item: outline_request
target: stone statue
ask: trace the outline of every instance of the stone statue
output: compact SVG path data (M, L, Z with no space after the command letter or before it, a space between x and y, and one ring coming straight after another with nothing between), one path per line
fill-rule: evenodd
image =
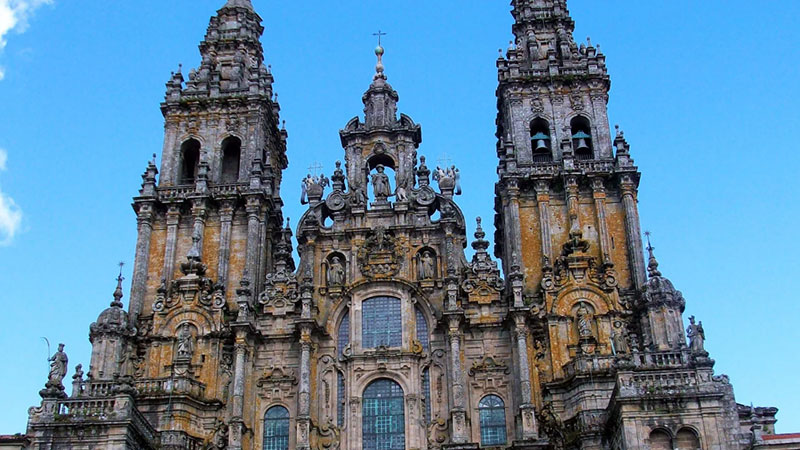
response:
M435 276L435 263L434 259L430 250L426 250L421 256L420 260L419 273L419 278L422 280L433 279Z
M64 390L62 382L67 372L68 358L64 351L64 344L60 343L58 346L58 351L51 357L47 360L51 362L47 386L59 388L60 390Z
M376 166L377 173L372 175L373 192L377 200L383 200L392 195L388 176L384 172L384 166L380 164Z
M578 327L579 337L582 338L592 337L591 317L588 310L582 302L577 312L578 320Z
M705 339L704 330L702 325L702 321L696 324L694 315L689 317L690 324L687 329L687 336L690 341L690 348L693 354L705 354L707 353L704 348L704 343Z
M327 280L329 286L340 286L344 284L345 278L345 271L340 259L338 256L332 256L330 264L328 270L328 276Z
M189 325L184 325L180 330L178 335L177 350L176 354L178 359L191 359L194 351L194 344L193 339Z
M612 330L612 334L611 338L614 352L616 354L625 354L629 352L626 333L625 333L623 328Z
M398 202L403 202L407 201L408 198L407 193L404 187L401 186L396 189L396 198Z

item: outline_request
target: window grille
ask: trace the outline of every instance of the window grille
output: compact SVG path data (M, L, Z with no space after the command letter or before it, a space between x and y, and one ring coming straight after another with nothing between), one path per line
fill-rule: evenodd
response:
M401 303L400 299L391 297L376 297L364 301L362 307L362 344L364 348L374 348L379 346L398 347L402 346L402 324Z
M265 450L289 450L289 413L287 409L281 406L273 406L265 413L263 448Z
M423 313L419 307L416 307L416 333L418 342L420 343L424 351L428 352L429 342L429 338L427 322Z
M345 383L343 374L341 372L337 372L337 424L340 429L344 426L345 412Z
M430 383L430 379L429 368L425 368L422 373L422 390L425 406L425 422L426 424L431 422L431 404Z
M506 428L505 409L503 400L499 397L495 395L486 395L479 403L478 407L480 420L481 442L482 446L502 445L506 443Z
M350 325L349 310L346 310L340 323L338 331L337 340L337 348L339 356L342 357L345 349L349 343Z
M380 379L373 382L364 390L362 412L362 450L405 450L404 399L404 394L400 385L390 379Z

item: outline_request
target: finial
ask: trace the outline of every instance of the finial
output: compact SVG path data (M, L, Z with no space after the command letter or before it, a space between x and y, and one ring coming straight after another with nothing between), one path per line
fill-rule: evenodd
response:
M280 129L285 130L286 128L286 120L282 120L282 128ZM276 97L277 99L277 96Z
M384 66L382 62L382 57L385 51L381 44L381 37L386 35L387 33L378 30L378 32L372 35L378 37L378 44L375 49L375 53L377 57L376 69L376 73L373 79L379 79L377 78L385 79L384 70Z
M187 258L191 260L195 260L200 261L200 254L199 245L201 238L199 231L200 230L196 230L192 236L192 246L187 254Z
M661 273L658 269L659 264L654 254L654 248L651 244L650 238L651 234L648 230L645 234L647 241L647 249L649 254L648 271L648 275L651 277L660 277Z
M591 41L591 37L588 37L587 35L587 46L590 47L592 46Z
M285 228L288 229L290 228L290 217L287 217L286 219L286 223Z
M508 50L511 51L515 50L515 46L513 40L510 40Z
M124 278L122 275L122 269L125 263L123 262L119 262L119 274L117 278L117 285L115 290L113 294L114 299L111 304L112 307L122 307L123 305L120 299L123 297L122 284Z
M156 165L156 160L157 156L156 153L153 153L152 156L151 164L154 165Z
M271 74L272 70L272 67L270 63L267 67L267 72Z
M182 63L179 63L178 68L177 74L181 74L182 72Z

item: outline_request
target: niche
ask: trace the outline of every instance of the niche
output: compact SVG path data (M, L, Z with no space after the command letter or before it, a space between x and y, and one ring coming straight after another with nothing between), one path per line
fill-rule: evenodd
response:
M531 123L530 127L533 163L534 162L544 163L553 161L552 152L552 140L551 140L549 123L545 119L539 118L535 118Z
M367 162L367 169L366 180L368 197L371 203L380 205L388 202L388 197L394 196L394 185L396 185L395 174L396 165L393 159L389 156L385 154L380 154L371 157Z

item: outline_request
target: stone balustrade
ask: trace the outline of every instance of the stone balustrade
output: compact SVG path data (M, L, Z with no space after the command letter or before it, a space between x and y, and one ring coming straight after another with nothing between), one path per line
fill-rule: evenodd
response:
M205 399L205 395L206 385L189 377L171 377L169 378L160 378L140 379L136 381L135 387L140 397L169 395L172 394L186 395L199 400Z

